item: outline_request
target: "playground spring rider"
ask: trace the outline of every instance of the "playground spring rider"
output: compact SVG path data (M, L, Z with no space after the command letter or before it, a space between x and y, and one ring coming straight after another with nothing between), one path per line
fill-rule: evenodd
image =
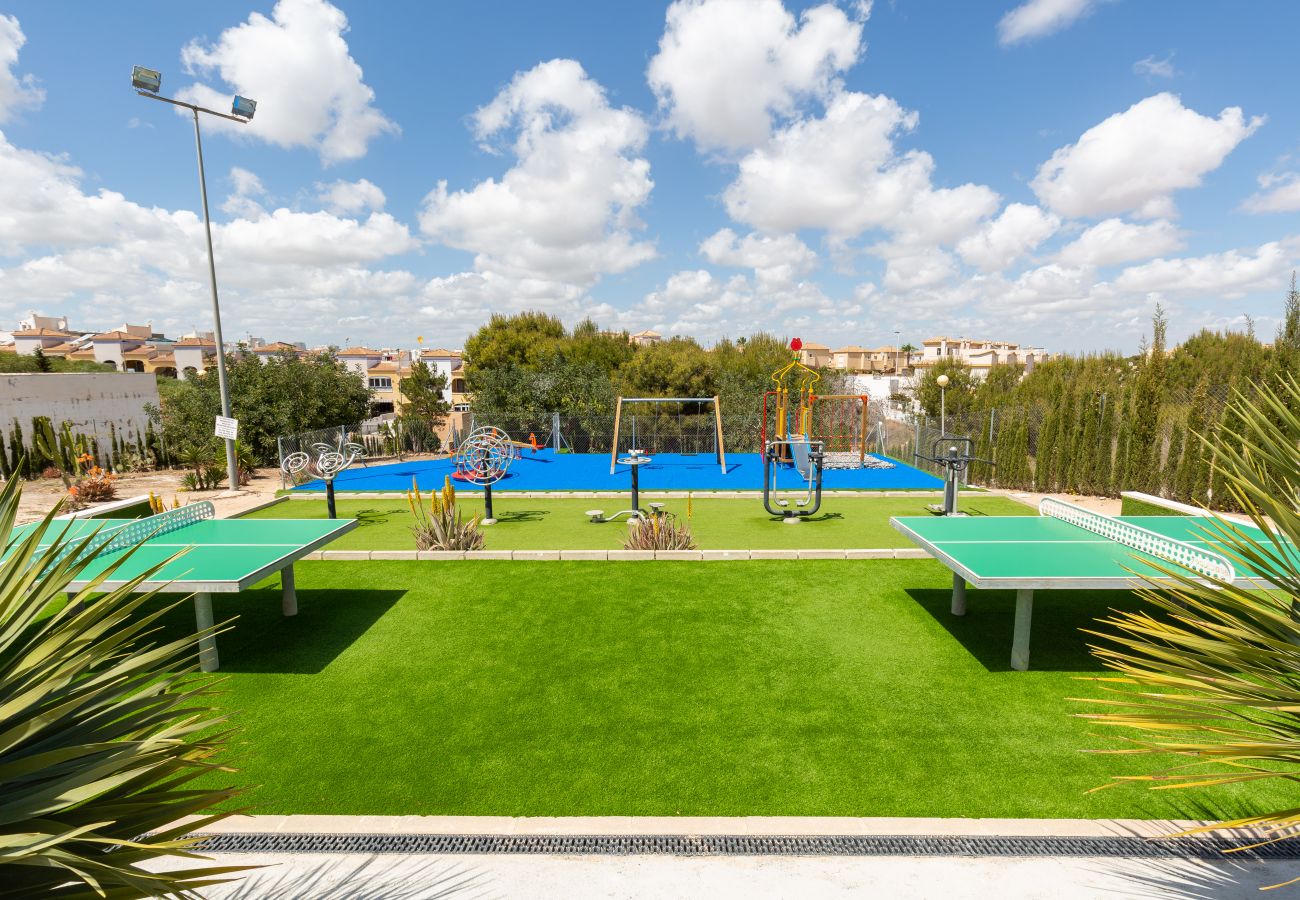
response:
M993 466L993 462L973 455L974 443L972 438L947 435L935 439L931 445L930 455L915 453L913 458L928 461L939 466L945 470L945 480L944 499L942 506L932 505L928 509L936 514L947 516L962 516L967 514L958 511L958 484L961 476L973 461ZM948 445L946 455L940 452L944 444Z
M821 501L824 461L824 443L811 439L812 410L815 400L814 387L820 379L819 373L799 361L798 354L802 347L802 341L796 337L789 343L795 359L770 376L776 388L764 394L763 424L764 506L768 513L792 524L817 512ZM777 499L775 510L772 505L772 496L776 488L777 474L782 463L792 464L807 483L807 491L803 499L795 501L796 509L791 509L787 499ZM766 433L768 396L775 399L775 415L773 436L770 440Z

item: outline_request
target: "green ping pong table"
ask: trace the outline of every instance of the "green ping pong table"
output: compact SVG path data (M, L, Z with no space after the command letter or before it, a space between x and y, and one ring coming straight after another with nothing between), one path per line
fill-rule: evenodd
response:
M1017 591L1011 665L1016 670L1028 670L1033 597L1035 589L1076 590L1133 589L1157 571L1144 572L1150 562L1187 570L1199 577L1246 586L1270 586L1232 562L1205 527L1208 518L1193 516L1147 516L1111 517L1048 497L1041 502L1038 516L972 517L895 517L890 524L953 571L952 614L960 616L966 613L966 586ZM1257 541L1268 541L1264 533L1250 525L1237 525Z
M111 590L122 586L156 566L162 567L138 586L141 591L192 593L199 632L213 626L212 594L239 592L279 571L282 590L282 611L285 616L297 615L297 602L293 563L357 526L356 520L263 520L217 519L211 502L202 501L139 520L55 519L41 539L42 560L52 551L62 559L89 538L87 549L97 553L68 587L69 593L91 587L95 578L120 563L95 590ZM200 638L200 664L203 671L216 671L220 664L214 637ZM31 524L15 528L4 554L38 526ZM134 547L132 555L123 562L118 555Z

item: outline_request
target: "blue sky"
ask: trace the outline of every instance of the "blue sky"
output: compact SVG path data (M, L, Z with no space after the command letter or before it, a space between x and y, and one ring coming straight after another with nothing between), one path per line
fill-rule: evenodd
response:
M12 3L0 7L0 329L30 310L63 314L88 330L148 319L170 333L209 328L191 127L173 109L135 96L127 78L132 63L162 69L164 92L225 109L236 90L260 101L251 127L203 123L226 333L316 343L457 345L491 313L544 308L572 323L589 314L606 327L691 334L706 342L762 329L833 345L877 345L940 334L1003 338L1065 351L1137 348L1157 301L1170 311L1175 340L1201 327L1273 329L1300 247L1300 110L1294 102L1294 56L1277 40L1300 27L1294 2L1186 3L1127 0L795 2L722 0L657 3L279 3L132 4Z

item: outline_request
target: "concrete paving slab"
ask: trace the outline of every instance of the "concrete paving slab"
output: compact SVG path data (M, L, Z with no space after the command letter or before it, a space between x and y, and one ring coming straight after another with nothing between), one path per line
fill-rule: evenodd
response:
M328 550L322 551L321 558L325 560L339 561L370 560L371 551L342 550Z
M476 551L465 551L465 560L507 560L511 559L511 551L505 550L494 551L490 550L480 550Z
M519 561L557 561L561 558L559 550L514 550L511 554L511 559Z
M218 854L216 864L264 866L234 882L204 889L204 896L216 900L255 898L262 900L372 898L516 897L585 900L592 898L636 898L701 897L743 900L778 898L863 898L970 900L1097 900L1101 898L1219 898L1225 900L1259 898L1259 888L1287 880L1294 875L1294 862L1247 863L1224 861L1063 858L865 857L760 857L584 856L528 855ZM181 859L150 863L152 869L192 867L195 861Z
M793 560L799 558L799 551L792 549L760 549L750 551L750 559L755 560L770 560L774 559Z
M698 550L656 550L653 557L657 560L703 560L702 551Z
M417 551L417 559L422 560L463 560L466 556L466 551L427 550L425 551Z
M608 559L611 561L653 561L655 558L655 551L631 550L612 550L608 552Z
M798 559L806 560L846 559L846 550L840 549L800 549Z
M750 550L703 550L701 558L706 561L746 561L752 558Z
M560 559L564 560L603 561L608 559L609 550L560 550Z
M867 548L865 549L850 549L845 551L845 559L878 559L895 558L895 549L891 548Z
M370 559L375 560L416 560L418 557L418 551L412 550L372 550L370 553Z

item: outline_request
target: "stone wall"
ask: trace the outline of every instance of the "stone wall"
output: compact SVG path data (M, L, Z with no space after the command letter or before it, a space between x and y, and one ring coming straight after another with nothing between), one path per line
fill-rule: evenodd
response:
M0 375L0 428L7 433L16 417L25 435L30 439L31 421L36 416L47 416L56 430L65 421L71 422L74 432L96 437L103 447L110 437L110 422L116 429L119 437L132 438L143 433L147 423L146 404L159 405L156 377L152 374L132 373L27 373Z

